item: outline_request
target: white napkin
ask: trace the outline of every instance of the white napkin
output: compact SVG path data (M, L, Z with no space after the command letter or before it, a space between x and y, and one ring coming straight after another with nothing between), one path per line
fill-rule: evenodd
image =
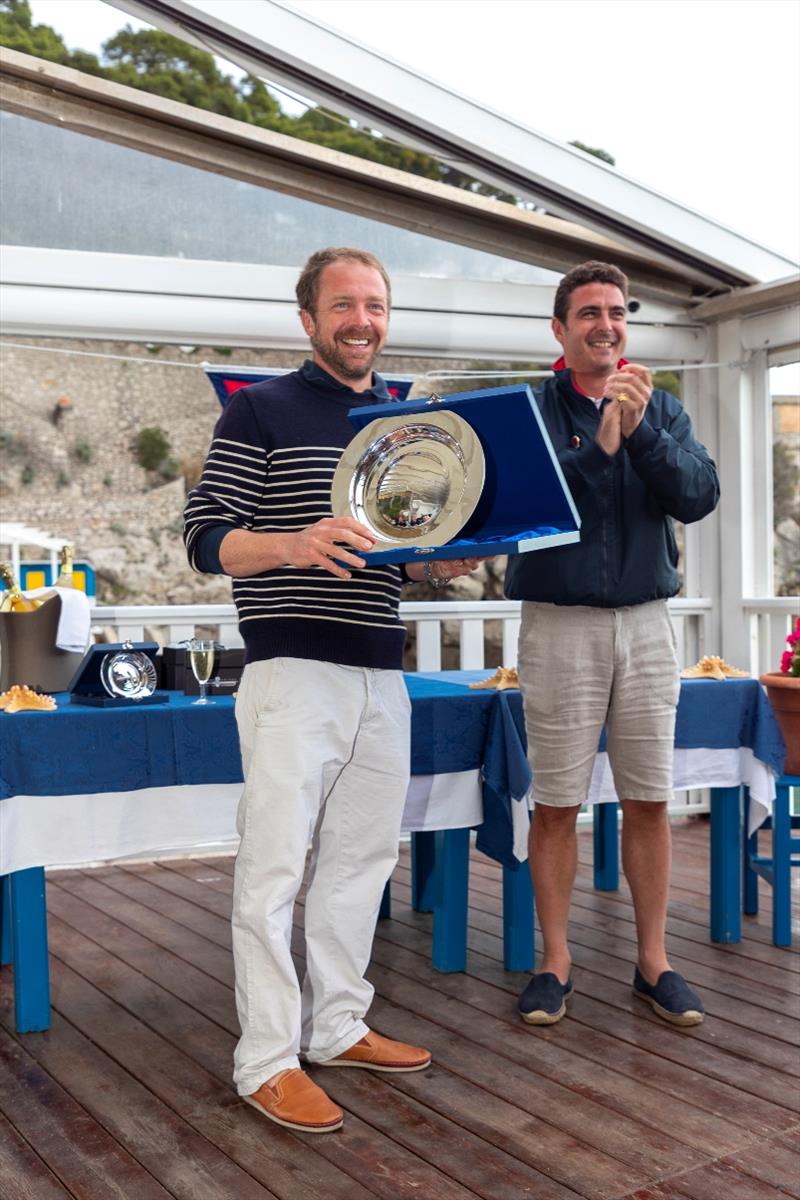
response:
M92 603L83 591L72 588L43 587L22 593L29 598L38 598L55 594L61 601L61 608L56 637L56 647L64 651L84 653L90 641Z

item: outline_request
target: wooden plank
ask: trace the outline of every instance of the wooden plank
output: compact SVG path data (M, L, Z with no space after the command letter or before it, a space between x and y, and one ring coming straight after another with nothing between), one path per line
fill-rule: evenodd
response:
M689 923L667 920L667 944L672 957L687 963L686 972L694 972L694 963L699 963L735 986L740 980L749 985L756 977L762 985L760 996L767 1007L771 1004L783 1005L792 1011L800 1004L800 977L775 965L774 954L765 947L759 947L755 958L736 954L737 944L720 945L709 943L707 923L703 928L702 935L685 936ZM618 901L611 900L608 894L597 894L584 904L581 892L575 891L570 918L573 926L583 925L581 909L606 913L611 905L629 910L631 919L627 924L633 929L631 908ZM502 936L502 911L492 903L492 913L473 906L469 913L469 928ZM625 935L633 936L613 910L610 914ZM592 939L595 945L598 940L596 936Z
M78 975L72 975L71 988L91 1009L77 1014L70 1004L70 1020L91 1030L94 1039L178 1112L189 1103L188 1121L206 1133L202 1115L211 1102L204 1095L202 1079L197 1084L198 1066L217 1079L226 1079L230 1073L234 1038L226 1035L196 1011L140 977L106 950L55 919L51 927L51 942L56 959L69 962L70 968L102 990L102 997L77 984ZM366 1181L369 1194L389 1197L420 1194L443 1200L465 1200L471 1195L436 1170L377 1134L372 1135L348 1114L346 1129L348 1137L320 1138L313 1148L330 1162L329 1173L345 1164L337 1179L326 1179L322 1189L312 1189L311 1181L303 1180L301 1193L297 1170L288 1168L297 1151L283 1165L286 1181L282 1183L277 1162L259 1168L250 1160L247 1168L279 1195L356 1197L367 1194L354 1181ZM258 1127L259 1142L274 1129L238 1103L238 1118ZM378 1161L391 1173L391 1183L370 1178ZM229 1147L230 1139L217 1121L213 1129L217 1146ZM123 1003L139 1020L121 1016L112 1002ZM157 1069L151 1065L153 1057L160 1061ZM158 1039L150 1030L158 1029Z
M579 1194L521 1160L516 1143L508 1153L496 1147L475 1132L456 1095L454 1102L455 1118L445 1119L430 1103L430 1097L420 1075L420 1101L404 1094L397 1085L399 1077L382 1077L361 1071L319 1069L314 1074L317 1081L350 1114L355 1114L387 1136L486 1200L507 1200L512 1196L534 1196L539 1200L573 1200ZM438 1072L441 1085L445 1080L445 1072ZM429 1083L433 1076L425 1071L425 1082ZM457 1089L457 1081L450 1080L450 1088Z
M789 1044L759 1032L756 1021L747 1026L747 1038L742 1035L736 1004L719 991L708 997L708 1007L714 1019L692 1029L680 1031L680 1038L709 1042L795 1077L800 1076L800 1062L795 1054L790 1053ZM573 964L580 969L579 993L596 997L663 1027L665 1023L632 995L633 962L625 948L620 948L628 957L626 962L606 952L607 941L603 950L572 941ZM400 905L390 925L396 928L408 922L416 927L415 916L408 908ZM487 946L480 935L470 932L469 943L473 951L486 952ZM470 974L480 973L482 969L479 961L470 960ZM397 898L407 902L408 892L396 887ZM783 1028L780 1014L776 1014L770 1025ZM491 951L491 959L501 961L501 948L498 941L498 952ZM390 936L390 931L381 926L382 936Z
M171 1194L184 1200L218 1200L221 1192L247 1200L268 1200L275 1195L230 1161L211 1141L197 1133L137 1080L55 1012L49 1036L25 1039L28 1051L47 1072ZM54 962L56 988L68 1001L73 983L65 969ZM9 1031L13 1022L9 1004L0 1003L0 1021ZM117 1028L120 1045L124 1045L124 1030Z
M2 1184L4 1200L68 1200L75 1194L67 1192L52 1173L11 1124L0 1113L0 1177Z
M557 1027L533 1030L521 1022L505 990L471 977L454 983L440 977L422 963L411 963L408 969L396 943L384 948L383 939L376 943L370 975L380 981L381 994L392 999L405 974L417 979L432 996L442 993L446 1007L456 1000L477 1010L478 1015L494 1017L507 1023L514 1032L510 1045L515 1056L524 1053L521 1044L530 1046L529 1052L549 1073L561 1069L570 1079L573 1070L579 1087L588 1086L593 1079L600 1089L608 1078L593 1068L607 1068L616 1085L609 1107L628 1102L634 1114L640 1101L639 1087L654 1088L670 1120L676 1122L674 1133L691 1144L691 1131L686 1131L679 1112L686 1104L725 1119L722 1126L712 1124L705 1129L699 1116L698 1137L711 1137L714 1131L725 1141L724 1125L730 1122L759 1135L792 1128L797 1121L796 1111L786 1107L784 1080L780 1078L773 1090L777 1103L765 1102L725 1082L709 1077L703 1070L728 1060L726 1054L698 1056L693 1045L676 1044L687 1051L684 1062L673 1062L665 1056L663 1042L672 1050L675 1039L661 1037L661 1030L643 1028L639 1044L630 1045L578 1019L563 1020ZM577 1057L554 1062L552 1046ZM673 1117L671 1104L663 1098L664 1091L678 1101L678 1111ZM492 1022L492 1037L506 1044ZM733 1063L732 1077L739 1078L738 1063ZM378 964L384 972L388 966L392 971L377 975ZM446 1024L436 1004L437 1019ZM468 1020L457 1007L458 1020ZM758 1072L757 1077L762 1083L766 1073ZM582 1007L592 1003L582 998ZM427 1003L425 1011L434 1011Z
M761 1142L725 1159L725 1163L756 1179L781 1189L788 1195L795 1198L800 1197L800 1149L790 1146L782 1139L772 1139L766 1142Z
M736 1108L736 1103L739 1093L730 1089L723 1089L726 1093L723 1098L716 1097L714 1112L725 1113L729 1114L732 1103ZM772 1120L767 1119L761 1128L762 1132L783 1127L792 1119L786 1111L781 1109L775 1111L772 1115ZM697 1080L703 1078L693 1071L691 1085L684 1093L684 1102L690 1098L697 1088ZM174 868L186 878L191 878L191 872L179 865ZM748 1114L748 1124L752 1111L752 1100L745 1106ZM412 914L406 909L406 916L414 920L419 920L418 914ZM429 977L435 982L440 978L435 973L429 973ZM217 879L218 888L223 889L225 885L223 880ZM420 1004L420 1000L415 1000L414 1007ZM663 1059L657 1059L658 1064L663 1063ZM630 1054L629 1047L624 1053ZM675 1120L680 1119L676 1114ZM777 1117L777 1124L773 1123ZM385 928L382 924L381 931ZM512 1019L517 1019L513 1014Z
M744 1174L735 1167L725 1163L713 1163L694 1171L691 1171L669 1182L667 1186L672 1185L678 1189L677 1194L687 1200L720 1200L721 1196L728 1200L786 1200L787 1193L749 1175Z
M461 1080L456 1087L452 1081L441 1085L458 1099L455 1115L451 1104L448 1114L453 1120L464 1105L464 1092L473 1091L478 1094L470 1109L496 1137L503 1135L502 1126L509 1125L509 1137L522 1126L526 1132L534 1123L537 1127L536 1146L528 1158L518 1153L529 1165L569 1186L576 1177L600 1181L590 1195L611 1195L621 1176L630 1186L638 1180L636 1174L601 1150L600 1145L633 1144L640 1133L638 1125L629 1137L601 1130L601 1110L591 1111L588 1140L591 1149L575 1140L580 1128L581 1109L589 1107L583 1100L565 1095L560 1106L573 1131L566 1135L557 1128L541 1127L542 1116L555 1104L555 1094L562 1091L540 1080L534 1096L529 1097L538 1121L528 1111L494 1100L492 1116L486 1117L486 1094ZM176 1000L167 1006L156 987L148 987L142 979L131 981L129 968L109 955L107 948L85 939L55 918L51 925L51 942L54 954L101 988L105 994L124 1003L151 1027L155 1027L172 1044L218 1078L228 1075L233 1041L216 1036L202 1016ZM125 1032L125 1065L161 1095L161 1085L151 1079L146 1059L130 1059L134 1032ZM103 1043L103 1029L94 1013L91 1025L93 1038ZM321 1083L329 1087L327 1073ZM166 1051L161 1049L158 1056L163 1059ZM497 1116L498 1108L509 1110ZM77 1023L77 1018L70 1012L70 1019Z
M768 1071L733 1054L719 1051L711 1038L708 1045L668 1026L654 1017L650 1020L644 1004L634 1013L631 993L617 987L617 994L624 1009L617 1013L612 995L605 997L610 1003L593 1000L587 988L580 991L572 1007L570 1018L558 1024L559 1036L564 1036L577 1024L618 1038L618 1050L624 1063L626 1042L729 1084L738 1090L769 1100L781 1107L800 1113L800 1087L785 1075ZM469 975L451 982L445 977L428 970L425 959L426 939L424 928L427 918L398 905L396 910L409 924L394 919L380 925L372 961L381 961L379 943L389 943L389 964L397 946L403 946L414 951L419 959L414 970L434 989L458 996L481 1008L487 1003L485 993L478 984L481 979L496 990L516 996L528 976L513 976L477 954L470 954ZM515 1006L507 999L498 999L508 1014ZM598 977L597 987L607 982ZM411 928L415 918L419 928Z
M204 1015L235 1036L239 1035L233 995L231 965L226 963L227 982L223 982L151 939L120 923L62 888L51 884L48 895L49 913L111 951L121 960L190 1005L197 1007L201 1004Z
M7 1117L23 1134L33 1150L72 1194L126 1200L134 1194L142 1200L163 1200L170 1194L56 1083L49 1076L20 1044L0 1029L0 1106Z
M330 1137L310 1139L273 1126L242 1105L230 1086L231 1052L237 1035L229 925L234 858L193 859L49 874L55 1017L50 1035L25 1037L22 1063L7 1067L23 1089L34 1071L46 1082L26 1092L30 1108L14 1105L10 1125L0 1117L0 1146L9 1144L17 1181L27 1160L60 1195L73 1195L42 1151L47 1089L83 1114L83 1120L164 1194L202 1200L251 1194L238 1186L238 1171L258 1196L292 1200L420 1200L620 1198L643 1200L763 1200L792 1195L800 1156L800 1086L791 1065L797 1031L792 1016L800 976L771 944L768 924L745 929L741 945L719 949L707 943L706 832L697 821L675 835L679 900L669 908L670 954L708 999L712 1015L698 1030L681 1031L665 1025L630 995L635 932L629 895L594 893L589 862L581 864L573 909L578 994L568 1019L549 1029L524 1026L515 1011L516 996L527 977L502 970L501 875L497 865L472 855L467 975L442 975L430 967L430 916L409 909L409 851L404 846L393 886L393 920L380 922L369 977L377 992L369 1018L381 1032L432 1047L436 1062L429 1072L381 1077L364 1072L315 1069L315 1077L347 1110L345 1129ZM170 1175L152 1143L166 1115L167 1144L189 1173ZM294 955L302 971L303 891L295 913ZM0 1113L10 1105L0 1062ZM199 1139L207 1157L197 1162L192 1139ZM91 1188L74 1194L96 1200ZM0 1019L10 1020L6 1001Z
M434 1052L435 1063L459 1078L455 1102L476 1109L470 1123L490 1121L504 1137L514 1131L515 1115L508 1113L509 1101L532 1119L537 1130L535 1153L540 1154L551 1135L550 1125L574 1139L576 1146L588 1145L599 1184L598 1160L608 1157L618 1160L609 1180L621 1189L624 1175L622 1164L648 1178L671 1173L682 1163L701 1162L708 1157L658 1128L651 1115L661 1097L651 1093L650 1111L637 1120L612 1104L599 1083L585 1095L551 1078L566 1055L552 1055L555 1071L538 1060L536 1039L526 1038L522 1027L518 1039L512 1038L516 1028L500 1029L490 1051L473 1041L465 1047L465 1038L399 1005L408 1001L408 991L390 1004L381 998L374 1003L375 1024L407 1040L416 1028L419 1040ZM431 1094L440 1078L431 1082L410 1076L396 1079L395 1085L432 1103ZM580 1171L580 1161L571 1161L568 1169ZM579 1159L575 1149L565 1151L572 1160ZM493 1034L499 1022L489 1026ZM440 1103L450 1103L445 1094ZM455 1006L459 1016L465 1009ZM518 1062L511 1056L516 1048Z
M729 1064L727 1072L728 1078L741 1079L742 1073L741 1067L734 1065L732 1068ZM715 1110L720 1112L729 1111L730 1104L734 1102L736 1093L727 1097L726 1101ZM779 1094L783 1100L786 1094L784 1083L780 1083L771 1089L771 1095ZM761 1093L764 1083L763 1073L758 1072L752 1083ZM631 1009L635 1010L634 1006L644 1008L644 1006L638 1006L635 1001L631 1001L627 988L625 992L625 1007ZM777 1128L782 1127L780 1123L776 1124L772 1123L767 1120L762 1128L765 1131L769 1129L773 1131ZM409 910L405 910L406 919L414 921L425 920L425 918L421 918L416 914L412 914ZM430 976L435 985L441 983L441 978L434 973ZM784 1110L778 1110L783 1112L783 1125L790 1119ZM652 1018L652 1023L654 1023L656 1028L662 1025L656 1018ZM644 1017L649 1020L649 1015L646 1009L640 1014ZM421 951L424 955L427 950L427 945L419 947ZM664 1031L667 1035L674 1035L674 1031L668 1029ZM663 1040L663 1034L659 1033L656 1037ZM224 884L220 881L218 881L218 886L223 888ZM397 915L402 918L403 910ZM748 1073L746 1069L744 1073L746 1079ZM382 924L381 931L385 928ZM679 1034L679 1038L685 1035ZM777 1115L773 1113L773 1118ZM504 976L505 980L509 977ZM630 1053L629 1049L625 1052ZM715 1065L718 1067L718 1061Z
M746 957L737 953L739 943L723 946L710 942L708 936L708 914L702 927L667 917L667 943L672 957L687 963L696 963L751 982L756 974L761 987L753 994L763 997L765 986L767 1005L770 999L770 990L800 996L800 978L776 965L776 948L757 947L754 955ZM587 891L575 888L571 911L571 928L578 930L606 930L624 940L636 942L634 917L631 902L616 899L612 894ZM472 902L469 917L469 926L480 929L488 929L482 906L485 900L490 913L502 916L501 881L488 879L473 868L470 875ZM395 882L408 884L408 872L399 866L394 877ZM594 933L586 934L596 943ZM731 984L738 986L735 977Z

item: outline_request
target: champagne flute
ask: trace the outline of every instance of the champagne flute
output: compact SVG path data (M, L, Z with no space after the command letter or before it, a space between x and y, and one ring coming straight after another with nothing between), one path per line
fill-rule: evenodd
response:
M215 643L210 640L203 640L193 639L189 644L189 659L192 672L199 685L200 697L193 704L206 704L211 703L206 696L206 687L212 672L215 654Z

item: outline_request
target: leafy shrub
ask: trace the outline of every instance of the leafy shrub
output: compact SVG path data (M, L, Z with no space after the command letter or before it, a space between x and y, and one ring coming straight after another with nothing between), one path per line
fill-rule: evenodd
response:
M158 470L169 455L171 447L168 437L160 427L145 427L139 431L134 440L134 453L140 465L147 470Z
M94 454L91 444L85 440L81 440L74 444L71 452L74 459L78 462L84 464L88 464L92 461Z

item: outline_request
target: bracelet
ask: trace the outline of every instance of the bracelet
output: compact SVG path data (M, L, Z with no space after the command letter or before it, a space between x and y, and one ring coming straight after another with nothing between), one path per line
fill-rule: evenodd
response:
M433 565L431 561L426 560L423 565L423 575L425 580L429 583L431 587L437 590L447 586L451 581L450 576L438 577L434 576L433 571Z

